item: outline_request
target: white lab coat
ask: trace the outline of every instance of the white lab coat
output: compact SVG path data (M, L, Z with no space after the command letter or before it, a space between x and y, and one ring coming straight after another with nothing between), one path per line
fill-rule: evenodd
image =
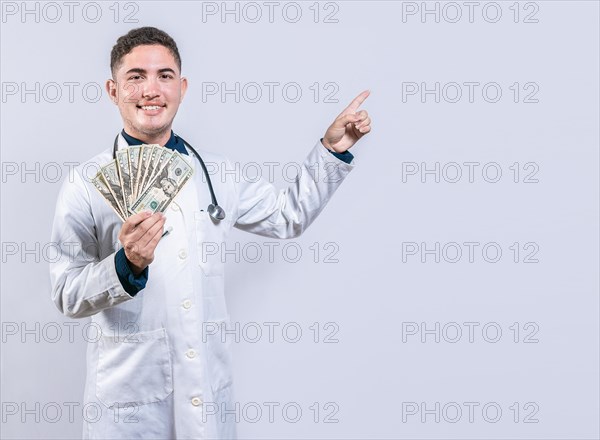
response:
M95 170L112 159L112 149L108 149L73 170L62 186L58 197L51 241L60 245L62 252L59 259L51 264L52 299L63 314L73 318L92 317L88 327L87 372L84 401L84 439L173 439L236 438L236 418L231 415L222 420L222 409L234 409L229 336L224 344L214 325L228 322L229 317L225 303L223 269L220 252L203 252L203 243L223 243L232 227L268 237L289 238L298 236L311 224L354 165L345 163L334 156L318 141L302 165L302 171L290 188L279 190L264 179L254 182L231 173L218 173L211 178L219 204L226 212L226 219L215 224L206 212L211 197L199 163L191 151L189 158L195 169L193 178L176 197L165 213L167 217L165 227L173 230L158 243L146 287L133 297L124 290L116 274L114 255L121 246L118 235L122 223L90 182ZM223 156L199 150L203 160L234 171L234 166ZM119 135L119 149L128 145ZM218 412L218 416L208 416L202 412Z

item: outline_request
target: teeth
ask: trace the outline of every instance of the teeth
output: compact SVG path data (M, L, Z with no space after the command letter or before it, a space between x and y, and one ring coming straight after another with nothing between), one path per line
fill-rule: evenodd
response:
M142 106L141 108L145 110L156 110L160 108L160 106Z

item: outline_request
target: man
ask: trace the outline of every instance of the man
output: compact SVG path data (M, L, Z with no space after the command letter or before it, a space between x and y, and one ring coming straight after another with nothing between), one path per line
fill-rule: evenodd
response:
M63 252L58 261L51 264L52 297L59 310L67 316L77 318L90 316L99 333L98 341L88 343L85 403L99 414L85 417L84 438L110 439L235 438L235 417L208 417L211 412L234 408L229 345L213 332L203 332L207 325L226 324L228 319L223 290L223 262L202 254L204 243L222 243L232 227L269 237L290 238L300 235L318 215L343 179L352 169L352 154L346 151L370 130L370 119L366 111L357 109L370 93L366 91L358 96L335 120L310 152L295 183L287 189L279 191L262 179L257 182L213 181L214 190L227 217L217 222L203 209L212 201L198 161L193 155L185 156L196 171L164 213L139 212L122 222L82 172L90 164L102 165L112 160L112 149L108 149L76 168L62 185L57 204L51 241L59 243ZM118 138L118 149L141 144L158 144L187 155L190 151L170 128L187 88L187 79L181 76L181 60L176 44L165 32L145 26L120 37L111 54L112 79L107 81L108 94L120 111L124 127ZM201 150L203 160L233 168L227 158ZM163 237L165 225L171 233Z

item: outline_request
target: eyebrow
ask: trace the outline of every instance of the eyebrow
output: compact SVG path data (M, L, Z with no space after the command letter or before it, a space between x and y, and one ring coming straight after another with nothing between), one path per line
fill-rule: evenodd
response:
M129 69L126 73L127 76L127 74L136 73L145 74L148 72L144 69L140 68L131 68L133 69ZM174 74L175 76L175 72L173 69L169 68L163 68L158 70L159 75L161 73L169 72Z

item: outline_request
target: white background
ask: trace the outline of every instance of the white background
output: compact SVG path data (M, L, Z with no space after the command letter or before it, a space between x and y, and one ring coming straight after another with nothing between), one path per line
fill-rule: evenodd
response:
M202 15L222 2L76 3L71 21L65 3L3 2L1 41L2 279L2 438L80 438L85 370L85 321L66 320L52 304L46 255L57 192L71 162L82 162L109 146L122 125L117 111L104 92L96 103L94 87L109 78L109 53L117 38L132 28L151 24L172 34L179 46L190 87L173 128L195 147L220 152L241 164L276 162L274 184L287 185L281 171L286 162L301 162L335 117L358 93L367 88L373 92L363 106L373 118L372 132L354 147L356 167L316 222L292 245L303 252L296 264L288 261L281 242L270 262L265 239L235 231L230 238L230 249L249 245L264 251L257 263L227 255L226 294L232 322L239 322L241 340L233 344L237 402L265 410L254 424L255 412L240 413L239 438L538 438L599 438L598 280L599 9L596 1L479 2L470 21L465 3L366 1L276 3L272 24L263 1L257 3L263 18L252 24L256 7L228 1L241 15ZM279 82L271 103L265 86L259 102L232 95L203 96L203 85ZM497 243L503 254L497 263L485 261L481 250L486 243ZM497 103L487 102L481 91L487 83L497 83L503 94ZM402 95L411 82L432 90L438 81L440 94ZM303 97L295 103L281 91L287 83L299 83ZM302 328L301 340L293 344L281 333L284 325ZM264 332L256 344L241 330L257 322ZM286 403L303 410L295 424L281 412ZM264 322L279 322L270 343ZM264 402L277 402L272 424ZM478 243L471 263L465 241ZM466 162L479 162L470 183ZM410 334L412 323L435 332ZM451 163L460 164L463 178L451 184L456 169ZM470 103L466 82L479 83ZM406 254L407 242L419 245L417 255ZM440 174L421 174L422 168L433 169L438 161ZM463 96L453 103L456 90L450 83L460 84ZM423 5L440 13L420 16ZM325 102L324 94L333 89L335 102ZM462 257L453 263L456 245L461 245ZM433 248L440 243L438 255L419 252ZM70 100L68 82L78 83ZM491 183L498 167L502 173L499 182ZM315 103L313 83L322 91ZM314 322L321 330L315 343ZM333 343L323 342L334 330ZM303 17L292 22L299 7ZM454 343L456 326L463 331ZM37 11L23 16L21 8ZM413 162L420 170L410 175ZM469 324L475 329L470 343Z

